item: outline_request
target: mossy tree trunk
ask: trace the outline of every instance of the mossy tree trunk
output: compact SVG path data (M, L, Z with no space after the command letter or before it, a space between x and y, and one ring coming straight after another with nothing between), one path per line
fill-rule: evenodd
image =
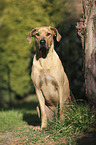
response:
M85 75L85 80L86 90L86 94L88 98L89 103L92 110L95 110L96 108L96 0L82 0L82 6L83 14L83 18L79 21L81 22L77 23L78 33L80 35L82 42L82 46L84 50L84 59Z

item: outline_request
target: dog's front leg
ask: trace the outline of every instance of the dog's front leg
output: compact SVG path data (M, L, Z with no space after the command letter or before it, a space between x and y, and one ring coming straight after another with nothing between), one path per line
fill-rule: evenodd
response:
M60 88L59 91L60 103L60 113L59 111L60 115L60 120L63 121L64 121L64 92L62 88Z
M41 129L45 129L47 126L47 118L45 104L45 100L43 96L42 91L36 88L36 92L40 106L41 112Z
M60 120L64 121L65 119L64 115L65 111L66 100L69 98L69 93L66 89L65 90L62 86L59 91L60 99Z

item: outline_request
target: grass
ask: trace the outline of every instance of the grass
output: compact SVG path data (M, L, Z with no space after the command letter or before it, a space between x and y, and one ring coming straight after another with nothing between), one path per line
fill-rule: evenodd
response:
M12 131L13 129L15 130L18 128L16 127L22 126L26 124L23 120L22 122L23 118L23 114L21 112L17 111L16 112L13 108L13 110L7 111L1 111L0 114L0 131L7 131L5 130Z
M88 105L86 104L78 104L80 105L75 105L67 106L65 107L64 112L66 112L65 115L65 122L60 121L58 118L56 118L52 121L49 123L48 128L50 132L50 134L52 134L54 136L55 140L59 138L57 137L61 138L62 141L65 136L65 138L67 143L71 144L72 143L73 145L73 138L74 138L87 131L92 127L93 122L95 122L95 118L94 115L91 114L88 109Z
M46 131L34 130L34 127L40 125L40 121L37 116L36 107L38 103L36 96L31 96L33 97L30 97L26 100L25 101L15 105L13 108L4 109L0 111L0 143L5 144L27 144L25 145L34 144L44 144L49 145L54 144L58 145L62 144L67 145L75 145L77 144L76 139L79 136L83 134L92 127L92 125L95 121L95 117L89 112L87 104L80 104L76 105L66 106L64 110L65 116L65 121L63 122L58 119L60 118L54 118L54 120L49 122L48 123L48 127Z

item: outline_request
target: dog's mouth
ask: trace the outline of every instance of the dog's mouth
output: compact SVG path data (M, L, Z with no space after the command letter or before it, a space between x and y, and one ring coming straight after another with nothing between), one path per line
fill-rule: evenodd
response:
M46 58L47 55L49 50L47 47L40 47L39 50L43 58Z
M39 50L43 52L48 52L49 49L46 43L42 44L39 45Z
M48 51L48 48L45 46L40 46L39 50L42 51Z

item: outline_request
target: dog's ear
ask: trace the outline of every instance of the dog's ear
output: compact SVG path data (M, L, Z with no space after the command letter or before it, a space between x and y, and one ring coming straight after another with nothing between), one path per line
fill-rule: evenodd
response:
M61 40L61 36L56 28L49 26L51 30L55 31L54 32L55 37L56 35L56 40L59 42Z
M35 31L36 33L37 28L33 28L35 29L32 29L26 40L28 40L26 41L30 44L32 41L32 36L33 38Z

